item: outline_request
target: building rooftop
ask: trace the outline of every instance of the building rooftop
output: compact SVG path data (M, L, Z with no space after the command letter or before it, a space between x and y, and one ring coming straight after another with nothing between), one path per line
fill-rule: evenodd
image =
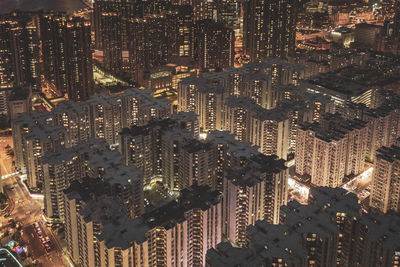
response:
M400 215L396 214L392 214L378 215L364 215L362 219L362 223L367 226L369 230L367 236L368 240L372 242L377 242L382 244L383 249L398 251L400 250Z
M253 99L249 98L239 97L241 98L232 97L226 98L225 105L232 108L241 108L245 109L249 111L253 109L253 108L257 108L258 105L257 104Z
M103 225L102 233L96 237L101 242L105 242L106 247L110 249L116 247L125 250L132 246L133 243L141 244L146 241L146 234L150 229L143 221L142 219L131 219L127 217L123 216L118 216L112 220L105 223Z
M42 158L43 164L60 164L63 162L69 161L75 156L79 154L85 154L90 155L94 151L109 150L109 146L104 139L99 139L91 138L86 141L79 142L77 145L69 148L57 147L55 151L50 151L45 154Z
M185 212L196 208L200 209L204 211L213 205L217 204L221 200L221 196L219 191L211 191L209 187L193 185L188 188L181 191L181 195L177 201L173 201L163 206L143 215L142 217L150 229L156 226L162 226L167 229L172 228L177 222L181 222L185 220Z
M303 130L304 131L311 131L315 133L315 137L319 139L329 143L334 141L338 141L344 138L346 133L342 131L337 129L333 129L325 130L319 123L313 122L314 123L307 122L305 122L299 125L299 129Z
M109 183L117 185L126 186L141 181L143 178L143 174L141 170L136 167L132 165L128 166L124 164L124 160L123 156L118 151L106 150L91 150L89 155L88 164L90 169L98 170L101 174L104 180Z
M341 213L353 218L361 218L361 207L358 201L358 197L353 193L349 192L342 188L338 188L320 187L318 188L311 188L310 194L310 198L309 202L314 205L322 209L333 217L335 217L337 213Z
M186 122L194 122L198 120L198 116L196 113L192 112L178 112L180 113L172 114L171 119L178 122L182 123Z
M212 143L206 142L201 140L191 139L193 140L188 140L183 147L184 150L189 153L196 153L204 151L208 151L212 149L214 147Z
M171 140L172 140L180 142L180 144L185 145L193 140L193 138L188 131L187 131L184 129L174 128L164 132L162 138L166 138L167 137Z
M268 110L263 108L259 106L255 107L254 107L253 111L254 113L254 117L259 119L261 121L273 121L278 122L286 120L288 118L287 115L287 111L281 108L277 108Z
M248 248L244 248L234 247L228 242L222 242L217 245L216 249L209 249L206 255L207 261L211 266L226 267L234 267L238 266L242 267L246 266L247 267L256 267L263 266L266 264L263 258L258 256L254 254L252 250Z
M223 84L222 79L226 75L222 72L221 74L217 73L209 73L205 74L200 77L188 77L181 80L181 84L191 85L196 86L197 89L201 92L207 92L222 93L227 90Z
M328 242L334 242L335 238L340 232L340 226L337 222L337 216L345 216L350 220L361 223L361 228L366 225L366 241L368 245L377 246L392 253L400 250L400 216L396 214L379 215L375 214L361 214L361 207L355 194L348 192L341 188L320 187L311 189L310 205L303 205L294 200L281 207L281 224L276 226L265 221L258 221L253 225L248 226L246 235L248 240L247 247L237 248L226 242L218 244L216 249L210 249L207 253L207 263L211 266L269 266L274 262L286 266L303 266L309 258L309 253L306 240L309 234L315 234L318 239L324 239Z
M262 121L275 121L279 122L287 119L287 110L283 107L268 110L258 105L253 99L245 97L235 98L237 97L230 97L225 100L225 105L231 108L240 108L245 110L250 113L252 117L256 118Z
M301 83L307 87L307 83L316 86L319 92L334 94L338 94L346 97L350 99L352 97L356 97L361 95L370 89L370 88L350 80L345 79L336 73L322 73Z
M30 97L31 91L32 90L28 87L13 87L9 96L9 101L13 101L26 100Z
M208 141L216 145L222 145L226 148L226 152L239 158L249 158L255 155L259 155L258 147L254 146L248 142L240 142L236 140L235 135L227 131L213 131L208 133L207 138Z
M269 179L270 175L277 174L287 169L285 165L285 160L281 159L274 155L268 156L259 153L246 160L242 159L242 166L233 166L227 170L225 177L229 180L234 184L242 186L252 186L257 183L261 182L264 179Z
M257 221L256 224L247 227L247 232L250 238L250 243L249 247L256 253L256 255L265 259L269 259L269 261L281 259L285 263L289 265L295 265L293 266L301 265L302 259L307 258L307 252L301 245L301 237L296 230L285 225L274 225L270 224L265 221Z
M341 114L337 113L334 114L330 113L326 113L322 115L321 125L324 129L329 130L336 130L344 132L342 133L347 133L351 131L356 130L364 129L367 127L367 123L361 120L356 118L354 119L344 119Z
M79 211L79 213L87 223L90 222L95 222L103 224L103 225L107 223L117 219L122 216L126 215L126 211L124 206L120 199L115 197L105 195L101 195L96 198L88 200Z
M390 146L392 147L386 147L384 146L378 149L377 152L376 157L392 163L392 162L400 160L400 146L394 145Z
M66 129L62 126L51 126L47 124L43 124L39 127L33 127L28 134L24 135L27 140L35 140L35 139L43 141L50 140L57 140L60 136L62 134L66 132Z
M76 180L72 182L70 186L64 192L68 199L78 199L86 202L92 199L95 199L102 195L104 195L108 193L107 187L106 187L104 182L99 178L94 178L84 177L81 182Z
M102 178L111 185L118 185L125 186L142 180L142 171L134 166L126 166L122 155L117 151L108 149L109 147L104 139L89 139L88 142L82 142L71 148L58 147L56 151L47 153L43 158L45 164L60 164L63 162L69 161L74 157L78 155L83 155L83 159L87 161L87 167L91 170L99 172Z

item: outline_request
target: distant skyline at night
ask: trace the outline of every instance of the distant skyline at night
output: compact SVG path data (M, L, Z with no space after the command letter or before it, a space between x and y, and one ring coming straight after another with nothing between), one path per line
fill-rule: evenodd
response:
M80 9L85 7L85 4L80 0L0 0L0 14L8 13L15 10L30 11L35 11L43 9L50 10L48 9L53 9L61 11L73 12L75 10Z
M400 267L400 0L0 0L0 266L66 267Z

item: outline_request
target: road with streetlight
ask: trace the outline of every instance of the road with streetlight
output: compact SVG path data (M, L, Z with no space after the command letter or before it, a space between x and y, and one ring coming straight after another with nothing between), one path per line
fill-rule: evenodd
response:
M30 255L33 261L44 267L62 266L66 266L63 253L56 236L52 232L50 228L46 224L43 219L43 198L33 198L29 193L19 177L11 177L3 181L4 189L10 200L10 207L7 211L7 218L1 216L1 221L2 225L1 232L3 233L9 229L9 222L13 220L22 226L22 239L28 247L28 255ZM48 237L48 243L51 248L46 251L45 245L32 225L37 222L39 223L42 237L46 239Z

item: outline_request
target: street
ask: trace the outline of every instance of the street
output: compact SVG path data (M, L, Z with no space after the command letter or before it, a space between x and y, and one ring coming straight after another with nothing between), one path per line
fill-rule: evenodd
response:
M48 243L50 248L46 252L45 246L41 240L38 233L33 224L28 226L23 229L23 235L22 237L24 241L28 246L28 252L32 259L37 261L43 266L65 266L63 262L62 255L55 247L55 241L52 235L49 236L49 231L44 231L47 227L43 223L39 223L41 231L41 235L45 240L47 236L49 239Z
M22 183L19 177L14 177L3 180L4 189L10 200L9 208L4 212L10 214L10 216L6 218L1 216L0 221L2 225L1 232L4 232L9 229L8 223L10 220L14 220L22 225L22 239L28 246L28 253L37 264L44 267L65 266L63 253L58 241L55 236L43 220L42 212L43 204L43 199L39 198L32 198L27 190ZM33 226L35 222L39 222L43 237L49 237L49 244L51 248L47 253Z

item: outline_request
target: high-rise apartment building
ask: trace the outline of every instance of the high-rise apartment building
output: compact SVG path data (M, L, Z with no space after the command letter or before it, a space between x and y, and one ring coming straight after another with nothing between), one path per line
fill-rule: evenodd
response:
M331 251L327 253L322 250L318 251L318 239L314 242L306 241L312 246L317 244L316 251L322 254L313 259L312 247L308 254L311 260L318 262L326 262L327 266L336 262L336 265L347 266L357 266L362 256L362 251L360 248L365 237L366 228L364 223L360 223L362 216L361 208L357 196L343 189L335 189L324 187L311 189L309 196L309 205L313 205L314 213L313 217L318 215L319 210L324 212L323 216L328 216L335 225L337 230L332 239L336 241L330 249ZM292 225L304 217L293 212L293 208L299 207L299 209L307 209L295 202L293 202L282 208L282 214L281 223Z
M29 87L14 87L11 92L9 96L8 102L9 114L10 120L13 120L17 118L20 114L25 113L31 113L32 109L32 95L31 88Z
M396 140L400 135L400 110L396 103L386 103L376 109L366 110L362 116L362 120L370 122L370 127L368 139L368 152L367 157L370 162L374 162L375 158L376 152L380 147L385 146L389 146L395 144Z
M42 52L45 65L44 71L44 75L48 82L52 84L60 93L67 94L70 99L76 101L86 101L94 94L91 41L91 32L90 23L82 18L75 17L69 18L64 13L50 13L41 16L40 21L42 45Z
M342 115L347 118L352 119L356 118L364 121L368 123L368 133L367 160L372 163L374 162L376 151L383 146L389 147L395 144L397 139L400 135L400 112L399 108L400 98L394 93L390 91L378 91L376 102L373 106L376 108L369 108L362 104L348 103L343 111L341 111Z
M234 62L234 44L235 38L233 30L223 25L212 20L201 20L196 23L194 27L194 34L195 60L199 63L199 68L203 71L218 70L233 66Z
M196 113L192 112L178 112L180 113L172 114L170 118L178 123L178 128L186 129L192 137L192 138L196 139L198 138L200 134L198 116Z
M244 50L252 62L260 62L264 58L269 57L286 58L294 51L295 45L296 26L298 2L293 0L268 0L262 1L252 0L244 3Z
M260 152L266 155L277 155L278 157L286 160L287 159L289 144L289 125L290 121L287 115L281 110L275 109L271 110L267 110L260 108L255 110L251 117L250 126L250 141L253 145L258 146Z
M225 112L224 129L226 129L237 135L238 140L243 141L249 141L254 145L259 147L259 151L266 155L276 155L281 158L286 159L288 153L289 143L289 125L290 121L285 113L282 109L276 109L268 110L261 107L255 103L252 99L246 98L236 98L232 97L227 99L225 103Z
M66 22L65 39L66 64L67 76L67 90L68 98L74 101L87 101L94 93L93 69L92 64L91 30L90 22L82 18L75 17L70 19Z
M45 205L44 214L49 220L58 221L66 221L62 192L69 187L73 181L81 181L86 177L94 179L99 178L104 182L107 189L112 194L119 197L124 204L129 215L133 218L140 216L143 212L144 205L143 198L143 173L134 166L126 166L123 162L123 156L116 152L109 149L105 140L97 139L92 139L87 142L83 142L76 146L67 149L59 147L56 151L45 154L41 159L42 163L44 182L44 199Z
M216 157L215 146L211 143L193 139L184 144L183 145L179 152L179 164L178 168L179 178L179 187L183 189L189 187L194 184L204 186L206 185L213 189L216 187L215 167L216 161Z
M207 186L192 186L182 190L177 202L172 202L152 212L145 214L143 217L150 229L146 234L149 252L148 265L167 266L204 266L206 253L209 248L215 247L222 238L221 223L222 225L222 207L221 196L219 192L210 190Z
M133 165L142 170L144 177L144 184L147 185L151 183L153 178L162 178L168 188L179 191L181 189L177 182L177 168L179 153L179 147L184 143L186 139L190 140L199 136L197 124L197 117L192 113L180 113L172 115L172 119L156 120L151 121L147 124L142 126L134 126L130 128L124 128L119 135L119 151L125 158L126 165Z
M43 184L44 206L44 214L49 221L56 222L61 222L65 219L70 219L64 217L65 210L64 209L64 201L62 193L73 181L80 181L85 175L85 169L83 164L84 158L72 149L63 149L62 151L58 150L55 152L46 153L41 159L43 167Z
M216 181L216 189L222 191L223 187L224 179L226 171L232 166L239 165L242 159L250 157L259 153L257 147L251 146L251 144L247 142L241 142L235 139L235 135L230 133L227 131L214 131L208 133L207 138L208 141L214 144L216 151L216 167L215 171Z
M129 43L130 59L130 65L131 69L136 75L138 80L141 81L146 72L150 72L154 68L167 64L169 57L172 52L173 48L169 46L168 39L169 30L173 36L177 29L168 29L169 23L172 23L162 16L154 16L138 19L134 19L129 22L129 29L132 36ZM141 77L139 77L141 73Z
M251 135L249 138L251 127L245 124L250 124L251 114L263 114L282 113L282 115L271 116L276 118L284 118L285 108L281 108L279 112L277 111L280 103L290 95L300 97L302 94L295 89L291 91L282 85L292 84L291 87L295 87L301 77L303 77L304 69L300 66L286 63L279 59L270 59L260 63L250 63L239 69L233 68L229 68L221 72L211 72L203 73L200 78L189 77L182 80L178 86L178 111L194 112L199 115L200 126L202 131L217 130L229 130L238 135L239 140L243 141L245 140L250 141ZM239 98L247 98L255 101L250 105L254 107L253 112L248 111L248 106L240 108L238 105L230 105L229 103L243 103L247 101ZM314 104L322 106L315 108L315 115L319 115L325 112L325 103L319 103L316 96ZM262 109L271 109L276 111L262 111ZM277 86L281 84L283 88Z
M231 97L247 97L252 99L259 105L267 109L273 109L276 105L277 100L272 90L272 76L268 73L269 71L263 68L262 64L259 66L252 66L250 64L240 68L229 68L221 73L207 73L203 74L203 77L210 79L220 80L225 87Z
M398 212L400 211L400 189L399 185L400 173L400 147L395 145L388 147L382 147L378 149L376 154L372 180L372 186L370 198L370 207L384 213L391 211Z
M53 143L67 148L72 147L83 141L87 141L90 138L104 138L111 146L119 143L119 133L123 127L129 127L133 125L143 125L154 119L170 118L171 112L170 101L165 99L154 99L148 90L128 89L125 93L118 95L100 95L90 99L89 101L76 103L71 101L59 104L50 112L41 113L33 112L29 115L24 113L12 122L13 137L16 161L16 165L22 172L27 171L29 187L37 188L37 181L41 181L42 174L42 170L39 159L45 152L54 148ZM33 148L37 149L34 153Z
M245 66L248 68L259 68L268 75L272 78L272 84L274 85L287 84L291 84L297 86L300 84L300 80L304 77L306 69L303 65L297 64L289 63L285 60L277 58L267 58L263 59L261 63L249 63Z
M160 14L148 14L141 18L130 19L127 24L129 33L132 37L128 39L129 62L130 72L132 76L139 84L143 84L145 80L156 79L155 74L152 73L155 69L165 67L166 64L171 63L178 59L184 59L192 61L194 57L194 35L193 8L188 5L183 5L179 6L170 6Z
M44 14L40 18L40 34L42 46L42 51L44 66L44 71L43 73L46 80L58 91L63 94L67 92L67 74L65 42L65 25L67 18L66 14L53 12L55 13Z
M244 80L245 86L245 94L244 96L252 99L259 105L264 108L268 109L272 109L276 107L277 101L278 99L273 95L274 93L272 89L272 77L261 72L255 72L257 73L247 75L244 77L245 81Z
M149 127L143 126L133 126L131 129L125 128L120 132L119 137L119 152L124 156L126 165L133 165L140 169L143 173L144 177L144 184L146 185L150 183L152 176L156 174L154 163L159 158L155 156L159 153L155 153L157 150L157 146L153 137L152 131Z
M95 136L97 138L103 138L107 140L110 144L114 144L118 143L118 135L122 128L122 104L119 96L115 95L108 96L100 95L95 95L94 97L87 101L89 108L89 116L95 119L91 127L91 136Z
M203 20L212 20L216 22L218 21L218 16L217 3L215 2L209 2L198 0L193 0L195 1L190 1L190 3L193 7L193 12L194 20L195 22Z
M117 12L110 10L104 13L101 18L102 22L103 31L101 31L99 36L102 40L103 54L103 68L107 71L114 73L121 73L123 64L122 49L122 39L120 25L120 17Z
M397 2L395 2L394 12L395 11L393 26L393 37L399 39L400 39L400 4Z
M11 67L12 65L12 56L10 44L10 35L11 27L10 25L5 23L1 23L0 26L0 36L1 34L0 43L0 63L1 61L0 70L0 85L2 89L3 92L4 88L11 88L13 85L13 72Z
M288 89L285 85L280 88L275 88L278 95L279 93L279 100L282 97L285 99L279 101L278 108L282 109L286 114L289 120L289 153L295 151L298 128L303 122L319 122L322 120L322 116L327 113L335 113L335 107L333 101L328 97L321 94L310 94L304 93L298 94L293 92L293 90L286 90Z
M225 81L222 75L211 80L209 77L191 78L186 78L179 84L178 93L178 110L183 111L192 111L199 115L200 128L204 131L223 130L228 130L232 133L236 134L239 141L247 141L259 147L261 153L268 155L276 154L285 160L289 151L290 125L291 121L284 107L268 110L260 106L252 98L236 97L229 97L229 92L224 85Z
M400 221L400 216L394 215L362 214L357 197L343 189L321 188L313 188L312 193L312 199L310 205L302 205L295 201L290 202L281 208L281 218L280 225L274 225L263 220L258 221L247 228L245 248L234 247L227 242L218 244L216 248L209 250L206 256L206 266L212 267L217 266L221 267L237 265L244 266L290 266L294 267L317 266L377 266L398 266L398 240L399 232L396 226Z
M255 106L255 102L248 98L237 98L233 97L229 98L225 101L224 116L225 114L224 123L224 129L228 130L232 133L236 135L237 140L242 142L246 141L250 141L251 119L251 108Z
M94 0L94 10L93 14L96 48L105 50L113 48L112 46L106 42L112 41L112 43L117 45L120 52L127 49L130 37L129 35L128 24L130 19L139 17L139 18L143 16L143 5L141 1L127 0ZM121 41L116 43L113 42L119 40ZM122 53L121 58L122 60Z
M61 125L66 129L68 133L66 143L66 147L71 147L76 145L81 142L86 141L92 136L90 131L93 120L89 115L88 106L80 102L66 101L58 104L57 107L52 110L52 123L55 125Z
M173 56L186 57L193 58L194 48L194 41L193 43L194 35L194 26L193 7L189 5L180 5L178 6L173 6L167 11L166 16L167 23L168 35L167 35L170 48L168 48L173 50L169 54Z
M0 87L2 88L16 86L31 87L32 92L39 92L41 89L41 83L39 63L39 42L37 34L37 28L32 20L28 21L23 17L18 16L2 20L0 17L1 52L0 55L1 60L0 73Z
M172 191L179 192L179 190L183 189L184 184L181 180L180 171L180 164L182 164L180 156L182 152L183 146L193 139L188 132L181 129L171 129L163 134L161 138L161 148L162 174L163 182L166 187Z
M91 126L91 136L95 136L97 138L104 138L111 144L117 144L119 139L118 136L120 131L125 127L129 127L137 124L138 126L147 124L150 120L170 117L171 111L170 101L166 99L154 99L149 90L144 90L136 89L134 90L127 90L124 94L107 96L103 95L97 95L86 102L89 112L89 117L93 119Z
M242 17L241 11L242 5L243 4L236 0L223 0L217 2L217 11L218 21L223 23L231 27L235 28L239 28L240 26L240 20Z
M65 129L61 126L51 127L53 126L45 125L41 128L37 127L32 129L29 133L24 136L23 154L27 177L27 186L32 189L43 189L43 168L41 160L41 157L45 155L46 152L54 151L58 146L64 146L66 137L66 133Z
M264 220L275 224L279 222L279 213L281 205L285 205L287 201L287 179L288 172L284 164L284 160L275 158L277 156L267 156L260 154L253 156L248 155L247 159L243 158L242 165L232 165L225 176L223 184L223 232L231 242L241 245L245 244L246 240L246 226L253 224L258 220Z
M24 171L26 167L24 159L24 147L25 141L24 139L26 134L28 134L36 127L36 123L46 124L47 121L50 125L52 120L51 117L44 113L33 112L31 113L23 113L18 117L12 121L11 125L12 125L13 140L15 159L15 165L20 171Z
M119 198L106 194L103 184L99 181L94 182L88 179L82 183L75 183L64 192L65 214L65 225L67 246L67 250L73 262L82 266L101 266L99 257L97 255L96 246L98 242L95 238L103 232L108 223L115 222L120 218L128 219L126 211L123 203Z
M83 266L103 266L107 264L129 266L204 266L206 251L220 242L222 238L221 225L221 209L220 192L212 191L207 187L193 186L182 191L180 198L148 213L137 219L128 219L124 213L124 205L117 198L105 195L103 189L92 182L87 181L82 184L73 184L65 193L65 205L70 219L66 221L67 250L74 262ZM89 190L91 194L87 194Z
M344 132L347 137L345 169L345 175L348 176L360 174L364 171L365 157L367 153L368 128L368 124L360 120L355 119L351 120L343 121L343 117L337 113L335 114L327 113L322 116L321 121L321 126L326 130L334 129L338 129L343 132Z
M400 256L399 258L398 239L399 234L397 231L397 225L400 223L398 214L386 214L384 215L374 215L366 217L363 221L364 227L368 229L367 236L361 248L362 249L360 266L373 266L377 265L386 266L396 266L399 264Z
M144 7L144 2L131 0L96 0L94 3L94 9L93 16L96 48L103 51L103 66L105 70L115 74L122 72L123 62L122 52L129 50L131 39L139 40L137 37L131 37L136 32L131 30L130 24L132 20L143 17Z
M296 173L305 178L308 177L311 179L311 184L318 186L325 186L336 187L341 186L345 176L356 175L360 174L364 169L364 165L367 149L368 125L360 120L344 120L341 116L337 115L327 114L322 121L321 125L317 123L311 123L307 122L299 126L297 133L295 157L296 163Z
M201 77L199 78L188 77L181 81L178 88L178 110L186 112L194 112L199 115L199 126L202 131L217 130L221 130L223 126L222 125L223 105L226 97L228 96L223 84L217 81L209 80Z

